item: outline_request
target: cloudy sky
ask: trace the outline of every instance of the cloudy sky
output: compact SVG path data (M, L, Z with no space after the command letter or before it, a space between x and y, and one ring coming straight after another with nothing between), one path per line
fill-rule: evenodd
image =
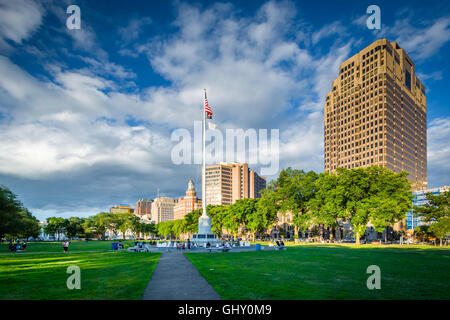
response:
M220 128L280 129L280 168L291 167L323 172L323 102L332 80L337 76L339 64L378 38L398 41L415 62L417 72L427 89L428 119L428 174L430 187L449 185L450 129L450 75L450 5L444 1L380 1L382 28L377 31L366 29L366 9L373 1L272 1L194 2L156 0L100 1L0 0L0 184L8 186L39 219L51 216L85 216L108 210L110 206L121 203L134 204L138 198L162 196L178 197L183 195L189 178L200 181L199 165L174 165L171 160L171 133L177 128L192 130L194 121L201 117L202 89L208 87L208 99L214 111L214 120ZM81 30L67 30L67 6L77 4L81 10Z

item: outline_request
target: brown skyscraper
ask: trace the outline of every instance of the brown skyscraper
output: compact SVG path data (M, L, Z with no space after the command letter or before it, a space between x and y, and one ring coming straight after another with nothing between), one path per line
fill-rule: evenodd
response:
M395 42L391 42L381 38L341 64L338 78L333 81L332 89L326 96L324 115L324 163L325 171L334 172L338 167L355 168L377 165L386 167L396 172L405 171L409 173L409 179L413 184L413 189L417 190L427 188L426 120L426 105L425 88L415 74L415 65L403 49Z
M229 205L240 199L247 198L260 198L260 191L266 187L266 179L260 176L255 172L249 168L247 163L227 163L223 162L217 165L206 166L207 204L220 205Z

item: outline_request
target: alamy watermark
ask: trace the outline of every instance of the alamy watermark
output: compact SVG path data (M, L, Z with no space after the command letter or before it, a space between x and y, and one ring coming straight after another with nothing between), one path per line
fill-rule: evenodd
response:
M366 282L366 285L369 290L377 289L381 289L381 271L379 266L375 265L369 265L366 271L367 274L371 274L368 278Z
M67 274L71 274L68 278L66 282L66 285L69 290L77 289L81 289L81 271L79 266L75 265L72 265L68 267L66 272Z
M379 6L375 5L371 5L367 8L366 13L368 14L372 14L367 18L366 22L367 28L372 30L373 29L377 29L377 30L381 29L381 10Z
M67 7L66 13L71 15L66 19L66 25L69 30L74 30L74 29L78 30L81 29L81 11L79 6L75 5L71 5Z
M277 173L279 169L279 129L270 129L270 137L268 129L226 129L225 134L214 126L211 126L206 132L206 164L217 164L221 162L237 162L260 166L260 175L273 175ZM172 131L171 140L178 143L173 146L171 153L171 160L175 165L186 164L202 164L202 121L194 121L194 136L192 137L191 132L183 127Z

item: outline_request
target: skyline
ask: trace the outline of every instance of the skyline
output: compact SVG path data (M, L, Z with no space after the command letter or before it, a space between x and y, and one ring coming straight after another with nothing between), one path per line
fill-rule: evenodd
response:
M172 165L170 133L177 128L192 129L194 120L201 120L202 88L208 88L208 99L214 113L214 120L222 128L280 128L280 168L292 167L323 172L323 103L341 63L377 39L382 38L398 42L415 63L419 78L426 86L428 141L428 188L448 185L449 164L450 113L446 105L450 99L447 55L450 50L450 4L423 5L419 2L380 2L382 25L381 30L368 30L365 24L369 2L355 4L326 2L330 10L320 10L324 3L235 1L231 3L142 2L84 1L0 1L0 175L0 184L9 187L40 221L49 216L92 215L120 203L134 203L141 198L154 198L159 187L160 195L176 198L184 194L186 183L191 177L197 185L201 177L199 165ZM81 7L81 30L66 30L66 9L71 3ZM267 177L269 182L277 175Z

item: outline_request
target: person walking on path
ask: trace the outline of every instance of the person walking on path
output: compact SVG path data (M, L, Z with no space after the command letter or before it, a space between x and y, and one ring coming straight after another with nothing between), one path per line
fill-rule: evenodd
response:
M69 244L67 241L64 241L62 244L64 251L64 253L67 253L68 252L68 248Z

